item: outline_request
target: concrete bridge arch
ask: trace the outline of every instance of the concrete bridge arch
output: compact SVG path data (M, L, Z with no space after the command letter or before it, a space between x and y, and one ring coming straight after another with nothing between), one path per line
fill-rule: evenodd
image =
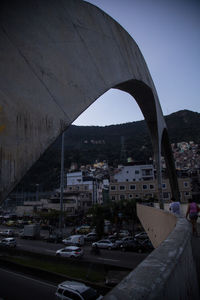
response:
M32 0L28 1L22 0L17 2L9 0L1 2L0 17L0 41L1 47L0 62L1 66L0 99L0 198L1 202L28 170L63 131L88 107L105 92L111 88L119 89L130 93L136 100L146 120L151 136L157 164L158 184L161 196L161 180L160 157L163 132L166 132L166 126L154 84L144 59L137 45L130 35L113 19L98 8L86 2L79 0ZM173 186L177 188L175 172L172 161L173 157L167 154L170 147L169 141L164 133L163 144L166 149L166 158L171 169L171 182L176 182Z

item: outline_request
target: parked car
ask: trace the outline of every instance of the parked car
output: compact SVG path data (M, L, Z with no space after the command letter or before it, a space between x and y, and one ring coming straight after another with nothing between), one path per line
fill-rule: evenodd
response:
M7 226L12 227L16 226L16 221L12 220L8 220L5 224Z
M123 237L129 236L129 231L127 230L120 230L118 233L118 235L116 231L113 235L115 236L119 235L118 236L122 238Z
M114 242L116 246L116 248L121 248L119 247L125 243L126 242L134 240L133 239L133 237L129 236L127 236L120 239L114 241L116 242Z
M84 236L82 235L73 235L69 236L69 237L62 240L62 242L66 245L73 245L80 246L84 245Z
M7 230L0 231L0 235L9 237L14 236L14 234L13 230L9 229L5 229Z
M97 234L92 232L90 233L88 233L88 234L84 236L85 241L97 241L98 237L97 239Z
M146 232L144 231L142 232L141 232L135 235L134 238L139 240L143 240L148 238L148 236Z
M96 242L92 243L92 247L95 248L95 247L105 249L111 250L112 249L116 249L116 247L115 243L114 243L107 239L103 239L101 240L100 240Z
M89 234L87 233L91 232L91 227L88 225L83 225L77 228L76 229L76 233L79 234Z
M124 251L128 251L126 250L138 252L140 248L140 244L136 239L132 238L132 239L127 240L123 242L123 243L120 247L121 250Z
M0 241L0 246L7 247L12 247L12 248L16 247L16 243L17 245L15 238L5 238Z
M49 237L45 238L46 243L47 242L56 243L61 243L63 239L62 237L56 234L50 234Z
M114 242L118 239L116 235L108 235L108 239L113 242Z
M58 300L62 299L63 300L72 300L76 299L83 300L99 300L103 299L103 296L99 294L96 290L88 286L83 283L72 281L64 281L58 285L55 295Z
M142 240L138 243L140 243L139 252L149 252L153 251L154 248L150 240L148 239L144 239L146 240Z
M73 258L79 258L83 256L83 252L84 253L82 248L74 246L70 246L63 248L56 251L56 256L59 256Z

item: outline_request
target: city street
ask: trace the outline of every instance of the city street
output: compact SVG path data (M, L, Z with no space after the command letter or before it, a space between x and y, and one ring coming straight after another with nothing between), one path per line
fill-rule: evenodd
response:
M107 264L134 269L140 262L144 260L149 253L124 252L118 250L107 250L101 249L99 254L97 255L91 252L92 246L91 248L91 243L87 243L83 246L84 252L84 256L80 259L82 260L90 262L106 263ZM45 254L55 256L57 250L65 247L65 245L61 243L50 243L43 240L35 240L23 239L16 236L17 245L17 249L22 249L33 252ZM41 236L48 236L48 231L45 230L41 231ZM19 231L19 229L11 228L16 235ZM4 230L8 227L0 226L0 231Z
M130 252L125 252L125 253L119 250L106 250L102 249L100 250L100 254L96 255L92 253L91 252L91 245L87 244L83 246L84 252L84 256L80 259L90 262L97 262L109 264L124 267L131 268L135 268L148 254L149 253L138 254L140 253ZM30 240L26 240L18 238L16 238L17 240L17 248L26 250L34 252L46 254L54 256L57 250L62 248L66 246L65 245L61 243L56 244L54 243L48 243L44 241Z

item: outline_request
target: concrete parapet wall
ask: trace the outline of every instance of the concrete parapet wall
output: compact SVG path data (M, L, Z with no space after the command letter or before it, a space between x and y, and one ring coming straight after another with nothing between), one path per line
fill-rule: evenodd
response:
M199 299L199 292L195 262L192 254L191 237L191 225L183 218L178 218L175 228L163 242L133 271L118 285L109 293L103 298L106 300L110 299L114 300L129 299L133 300L146 299L150 300L152 299L161 300L194 299Z
M156 248L168 237L168 236L173 230L176 225L177 220L176 216L171 213L168 212L170 211L166 211L144 205L137 204L137 214L142 224L152 243L155 249Z

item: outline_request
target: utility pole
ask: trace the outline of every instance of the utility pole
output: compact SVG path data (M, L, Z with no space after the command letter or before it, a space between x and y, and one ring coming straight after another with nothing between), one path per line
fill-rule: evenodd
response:
M36 202L40 201L39 200L39 184L37 182L36 187Z
M64 133L65 135L64 131L62 134L62 138L61 153L61 170L60 187L60 209L59 226L59 231L62 237L63 235L63 198L64 182Z

